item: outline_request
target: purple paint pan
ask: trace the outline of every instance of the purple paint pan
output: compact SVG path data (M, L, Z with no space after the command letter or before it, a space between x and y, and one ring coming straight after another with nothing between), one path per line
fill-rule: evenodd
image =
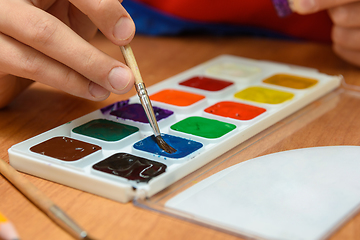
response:
M128 104L121 107L114 111L110 112L110 115L112 115L119 118L132 120L133 121L144 123L148 123L149 122L146 115L144 110L141 104L137 103L133 103L135 104ZM172 115L173 111L156 107L154 105L153 109L156 117L157 122L168 117Z
M114 111L123 107L127 105L128 105L130 100L123 100L125 101L120 101L113 104L107 106L101 109L100 109L103 114L107 114L112 111Z

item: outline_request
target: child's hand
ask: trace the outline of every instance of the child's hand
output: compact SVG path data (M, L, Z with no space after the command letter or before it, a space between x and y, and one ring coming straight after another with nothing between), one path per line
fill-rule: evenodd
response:
M0 0L0 108L7 105L20 91L31 83L28 79L41 82L77 96L93 100L102 100L107 98L110 92L118 94L125 93L131 89L134 79L130 69L122 63L110 57L86 42L94 36L98 27L107 38L116 45L125 45L131 41L135 32L135 26L131 18L118 0Z
M338 54L341 58L360 67L360 1L356 0L292 0L292 7L294 11L300 14L308 14L323 10L328 10L330 17L334 24L332 31L333 51Z

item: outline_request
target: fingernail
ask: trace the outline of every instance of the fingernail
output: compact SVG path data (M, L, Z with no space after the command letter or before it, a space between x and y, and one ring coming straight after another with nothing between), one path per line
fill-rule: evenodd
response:
M117 23L116 24L114 30L114 35L116 39L121 40L125 40L129 38L130 38L134 31L134 24L132 20L130 18L126 17L121 17Z
M131 78L130 73L127 69L120 67L116 67L110 71L108 78L109 81L111 86L116 90L122 90L126 88L129 83Z
M89 87L89 91L91 95L95 98L103 98L107 96L108 94L109 96L109 91L101 86L93 82L90 82Z
M315 5L315 1L313 0L301 0L297 2L299 3L298 4L294 4L294 9L295 7L297 11L301 13L305 13L314 11Z

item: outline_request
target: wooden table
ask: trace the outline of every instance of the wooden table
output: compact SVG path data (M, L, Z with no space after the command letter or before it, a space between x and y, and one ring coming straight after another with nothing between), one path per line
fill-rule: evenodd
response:
M360 85L360 69L341 60L332 51L330 45L313 43L244 37L221 38L213 37L185 37L179 38L163 37L159 38L136 36L132 43L132 47L134 51L145 82L149 86L221 54L230 54L249 58L275 61L315 68L329 75L343 75L347 83ZM233 235L136 207L131 203L123 204L42 179L24 174L24 176L62 208L82 226L98 239L174 239L242 239ZM102 102L92 102L71 96L55 89L35 83L6 108L0 111L0 157L8 161L8 148L15 144L107 105L116 101L126 99L135 94L134 89L122 96L111 95L108 99ZM15 225L22 239L27 240L65 240L72 239L69 235L51 221L10 184L4 177L0 175L0 209ZM338 230L330 239L360 239L360 213ZM123 61L119 48L113 45L99 33L91 43L113 57ZM360 128L355 118L353 128L348 130L350 134L344 133L346 138L356 142ZM297 148L297 141L293 141L291 148ZM324 132L325 136L330 132Z

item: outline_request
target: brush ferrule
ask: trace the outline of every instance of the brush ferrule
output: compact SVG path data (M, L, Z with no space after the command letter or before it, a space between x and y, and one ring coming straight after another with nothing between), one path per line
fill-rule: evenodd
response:
M144 83L136 83L135 86L136 90L140 100L141 104L142 105L144 110L155 136L159 136L160 134L160 130L157 123L156 117L154 113L153 108L146 89Z
M141 83L137 83L135 84L135 88L137 92L137 93L140 98L144 96L148 96L148 94L144 83L142 81Z
M75 237L79 239L90 239L85 231L81 228L64 212L57 206L56 205L52 205L49 210L54 217L53 220L55 221L61 226L69 232Z

